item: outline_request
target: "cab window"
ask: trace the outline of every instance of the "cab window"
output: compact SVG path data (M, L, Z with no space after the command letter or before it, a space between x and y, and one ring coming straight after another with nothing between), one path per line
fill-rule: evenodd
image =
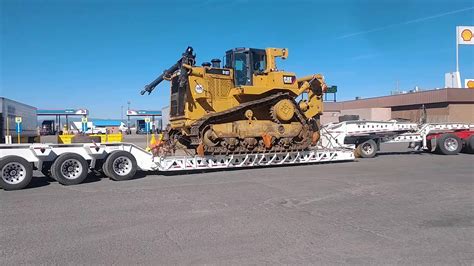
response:
M252 53L253 68L253 72L259 73L263 72L266 68L266 58L265 53L253 52Z
M236 85L246 85L250 82L248 74L248 61L247 54L245 53L235 53L234 69L235 71Z

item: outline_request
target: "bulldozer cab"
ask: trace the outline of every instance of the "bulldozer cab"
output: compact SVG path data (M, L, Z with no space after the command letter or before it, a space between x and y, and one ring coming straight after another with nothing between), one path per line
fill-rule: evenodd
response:
M234 82L235 86L249 86L253 85L253 75L257 75L263 73L266 68L266 54L265 50L261 49L245 48L236 48L226 52L226 57L225 68L232 68L234 71Z

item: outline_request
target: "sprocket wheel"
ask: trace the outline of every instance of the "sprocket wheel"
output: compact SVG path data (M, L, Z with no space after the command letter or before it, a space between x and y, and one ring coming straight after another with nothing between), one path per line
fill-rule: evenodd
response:
M281 124L281 122L278 118L274 109L275 108L274 104L272 107L271 105L270 112L270 116L273 122L280 124Z

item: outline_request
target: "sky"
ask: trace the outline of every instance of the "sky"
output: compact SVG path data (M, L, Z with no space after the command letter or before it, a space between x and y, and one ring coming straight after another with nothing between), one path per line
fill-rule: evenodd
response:
M398 86L402 90L409 90L417 86L424 90L444 87L444 73L455 71L456 25L474 25L474 4L472 0L395 1L379 0L271 1L223 0L178 1L110 0L45 1L37 0L0 0L0 95L44 109L88 108L92 117L109 118L120 118L122 105L125 111L129 100L132 109L159 110L169 102L169 82L162 82L151 95L140 96L142 88L175 62L188 45L194 47L199 65L214 58L222 58L226 50L236 47L250 47L255 48L280 47L290 49L288 58L277 63L279 69L294 72L299 76L320 73L324 75L328 84L338 86L338 100L387 95ZM459 46L461 78L474 78L474 46Z

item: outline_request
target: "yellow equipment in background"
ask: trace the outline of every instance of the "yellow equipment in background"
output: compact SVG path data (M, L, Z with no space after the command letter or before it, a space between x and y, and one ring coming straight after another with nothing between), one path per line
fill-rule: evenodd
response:
M119 134L93 134L88 136L91 137L100 137L101 140L100 143L111 143L122 142L123 138L123 134L117 133ZM62 135L58 135L58 143L63 144L71 144L73 138L77 135L69 134L66 134Z
M200 154L223 154L247 152L260 152L302 150L307 148L319 139L319 117L323 112L322 96L326 89L323 76L318 74L297 78L295 73L278 70L275 60L279 57L285 60L288 56L288 49L280 48L255 49L251 48L238 48L227 51L224 66L220 66L221 60L215 59L210 62L197 67L192 47L188 47L176 64L167 70L154 81L145 87L141 94L150 93L162 80L171 81L170 122L169 137L174 142L196 150Z

